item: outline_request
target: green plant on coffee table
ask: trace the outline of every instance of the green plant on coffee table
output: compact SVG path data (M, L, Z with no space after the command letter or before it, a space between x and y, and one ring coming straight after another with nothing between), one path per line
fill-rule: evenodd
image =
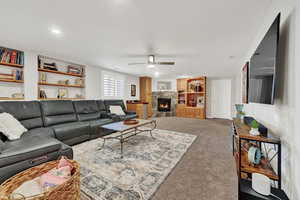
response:
M256 129L260 128L259 127L259 123L255 120L254 119L251 123L251 128Z

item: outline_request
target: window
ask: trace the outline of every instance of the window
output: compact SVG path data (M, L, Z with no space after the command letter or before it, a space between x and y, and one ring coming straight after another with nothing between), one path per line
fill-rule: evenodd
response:
M111 97L109 98L118 97L123 97L124 83L124 78L123 76L107 72L103 72L103 91L104 97Z

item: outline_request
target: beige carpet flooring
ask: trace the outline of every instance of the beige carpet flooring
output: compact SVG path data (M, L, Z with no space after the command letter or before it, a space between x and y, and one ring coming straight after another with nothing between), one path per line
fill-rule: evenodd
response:
M231 138L229 135L230 124L230 120L220 120L218 119L204 120L170 117L166 118L158 118L158 128L193 134L198 136L196 140L192 145L185 155L161 186L155 194L152 200L237 200L237 177L234 159L230 150Z
M230 149L231 139L229 135L230 121L217 119L202 120L185 118L169 117L165 117L161 118L157 118L158 125L158 129L170 130L197 135L198 137L181 160L156 192L152 199L153 200L237 200L237 178L234 160Z

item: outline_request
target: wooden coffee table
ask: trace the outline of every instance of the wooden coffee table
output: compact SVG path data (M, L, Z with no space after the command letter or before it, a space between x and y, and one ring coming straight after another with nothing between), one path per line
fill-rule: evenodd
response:
M145 132L149 132L152 138L155 139L152 134L152 132L156 127L156 120L149 120L135 119L139 121L139 123L134 125L125 125L122 120L122 122L117 122L101 126L103 128L112 130L117 132L110 134L112 135L103 136L102 139L104 139L102 147L99 149L101 149L105 146L105 141L111 139L116 139L120 141L121 147L121 158L123 158L123 143L127 141L132 137Z

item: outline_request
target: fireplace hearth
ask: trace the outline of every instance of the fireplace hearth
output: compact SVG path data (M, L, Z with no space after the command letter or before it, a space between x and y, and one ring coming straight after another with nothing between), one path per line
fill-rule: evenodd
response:
M171 110L171 98L158 98L157 101L158 101L157 106L158 106L157 109L159 112L170 112Z

